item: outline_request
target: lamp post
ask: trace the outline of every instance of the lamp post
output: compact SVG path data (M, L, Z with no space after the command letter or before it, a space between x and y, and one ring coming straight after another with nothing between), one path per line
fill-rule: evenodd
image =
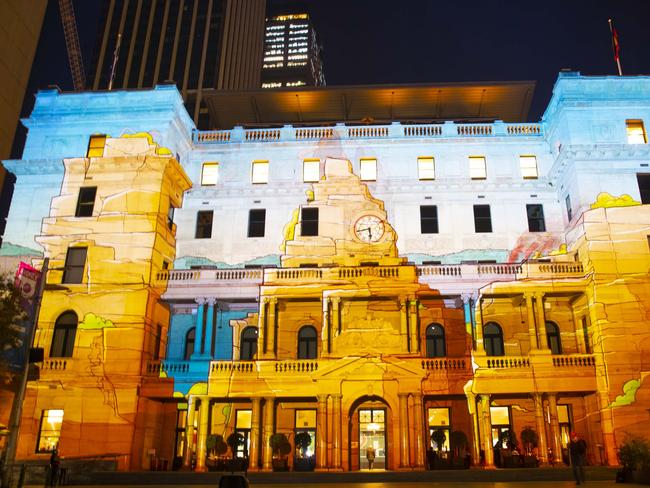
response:
M6 450L2 465L2 475L1 480L3 488L8 488L11 477L10 472L15 458L20 421L28 377L29 367L29 350L33 344L44 289L47 277L49 258L44 258L41 270L41 276L35 296L35 304L28 341L25 347L27 351L20 384L13 401L9 424L9 432Z

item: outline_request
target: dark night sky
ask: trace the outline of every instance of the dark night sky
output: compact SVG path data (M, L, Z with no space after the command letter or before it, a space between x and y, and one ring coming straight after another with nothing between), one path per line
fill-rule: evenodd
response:
M446 1L426 0L305 0L299 3L307 5L324 48L324 69L328 85L473 81L498 81L535 80L538 84L529 116L530 121L538 121L548 101L558 72L563 68L571 68L587 75L616 74L607 19L612 17L618 30L624 74L650 74L650 2L646 0L551 0L543 1L485 0ZM23 110L24 117L30 112L35 90L55 84L67 91L72 87L57 1L50 0ZM85 67L90 66L98 28L99 0L75 0L74 4Z

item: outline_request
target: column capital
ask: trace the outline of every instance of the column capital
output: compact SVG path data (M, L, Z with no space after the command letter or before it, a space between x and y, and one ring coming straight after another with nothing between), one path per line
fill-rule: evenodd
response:
M217 298L215 297L206 297L205 299L204 297L205 303L206 303L210 306L214 306L217 302Z
M271 298L266 298L266 299L270 304L275 305L278 303L278 298L276 297L269 297Z
M318 403L322 403L327 402L328 394L316 394Z
M535 291L534 293L534 297L537 298L541 299L543 300L546 294L545 292L541 291Z
M468 303L471 300L476 301L478 297L478 293L476 292L464 292L460 295L464 304Z
M204 305L206 303L207 299L206 297L196 297L195 300L196 303L200 305Z
M333 400L341 400L343 396L341 393L331 393L330 395Z
M401 398L405 397L408 398L408 396L412 393L404 392L398 392L398 397Z

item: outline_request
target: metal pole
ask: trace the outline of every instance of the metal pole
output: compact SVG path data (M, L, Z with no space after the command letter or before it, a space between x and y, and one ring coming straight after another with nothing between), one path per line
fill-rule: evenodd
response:
M10 478L10 472L15 459L20 421L27 382L29 369L29 350L33 345L43 293L47 277L49 263L49 259L47 256L43 261L40 280L35 298L36 301L33 314L29 339L26 346L26 353L25 362L19 387L14 398L10 416L8 441L2 466L2 487L8 487Z

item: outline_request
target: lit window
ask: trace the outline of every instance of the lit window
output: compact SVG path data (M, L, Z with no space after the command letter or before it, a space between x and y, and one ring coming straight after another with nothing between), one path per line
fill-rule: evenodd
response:
M360 177L362 181L376 181L377 171L376 166L377 162L375 158L364 158L360 160Z
M88 148L87 153L87 158L98 157L103 157L105 143L107 136L105 135L93 135L90 136Z
M218 175L219 163L215 162L207 162L202 164L201 184L202 186L216 185L218 181Z
M53 409L49 410L43 410L41 418L37 448L37 452L41 453L46 452L50 452L58 447L60 436L64 411L60 409Z
M629 144L643 144L647 143L647 139L644 126L643 121L639 120L626 120L627 138Z
M420 180L431 180L435 179L435 172L434 157L418 157L418 174Z
M538 179L538 171L536 157L534 156L520 156L520 166L523 179Z
M252 183L257 184L261 184L268 183L269 167L268 161L254 161L252 165Z
M69 284L81 284L83 280L83 276L87 252L87 247L70 247L67 251L63 274L62 283Z
M262 83L262 88L277 88L282 86L283 85L279 82L269 82L267 83Z
M429 431L430 447L437 451L449 451L450 447L450 434L451 430L450 423L450 409L446 407L432 407L427 409L427 420Z
M307 159L303 161L303 182L315 182L319 181L320 175L320 160L316 159Z
M486 179L487 175L486 166L486 162L485 157L481 156L469 156L470 168L470 175L471 179Z
M302 86L306 84L304 81L296 81L294 82L286 82L286 85L287 87ZM291 63L288 64L291 65Z

